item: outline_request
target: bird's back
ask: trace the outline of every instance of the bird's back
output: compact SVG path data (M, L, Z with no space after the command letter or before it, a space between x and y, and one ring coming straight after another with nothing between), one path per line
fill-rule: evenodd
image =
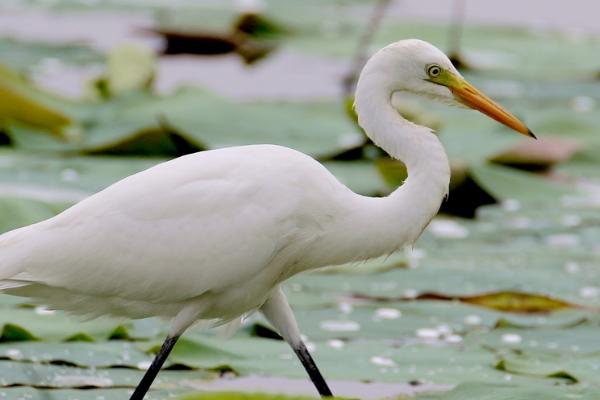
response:
M0 287L15 294L37 297L71 311L95 314L107 313L138 317L156 314L160 304L163 315L174 314L182 304L206 293L224 293L233 288L245 288L229 295L243 297L229 300L243 302L252 298L254 292L265 292L283 276L280 269L319 233L319 221L334 210L328 206L342 186L323 166L304 154L280 146L256 145L197 153L170 161L124 179L46 221L0 236L0 251L6 261L0 267Z

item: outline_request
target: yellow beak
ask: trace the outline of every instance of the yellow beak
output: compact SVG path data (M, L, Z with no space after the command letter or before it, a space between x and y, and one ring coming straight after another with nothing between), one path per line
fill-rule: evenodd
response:
M473 109L477 110L499 122L524 135L534 138L537 137L529 130L527 126L512 114L481 92L461 77L455 76L452 83L447 86L451 91L456 99L463 104Z

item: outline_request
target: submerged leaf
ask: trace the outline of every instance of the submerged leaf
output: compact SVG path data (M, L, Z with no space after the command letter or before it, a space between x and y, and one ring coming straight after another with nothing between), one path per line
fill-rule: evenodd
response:
M467 296L458 298L460 301L502 311L518 313L525 313L548 312L571 308L579 308L579 306L562 300L549 297L545 295L506 291L502 292L489 293L475 296Z
M464 295L466 296L444 294L433 292L426 292L413 296L394 298L359 295L355 296L356 298L371 299L382 301L415 300L427 300L458 301L500 311L519 313L544 313L566 309L575 308L581 308L581 306L545 295L508 291L499 291L476 295Z

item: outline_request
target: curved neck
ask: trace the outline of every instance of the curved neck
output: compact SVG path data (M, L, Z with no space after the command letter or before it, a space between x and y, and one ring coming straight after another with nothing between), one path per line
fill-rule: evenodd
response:
M438 211L441 204L448 192L450 177L449 162L442 145L436 135L428 128L417 125L401 117L391 104L392 91L381 80L382 74L370 73L368 66L363 72L357 86L355 104L360 124L372 141L394 158L402 161L407 167L408 177L404 184L386 198L361 198L354 222L365 228L361 233L362 245L355 248L368 249L366 254L357 254L354 258L367 258L392 252L406 245L412 245Z

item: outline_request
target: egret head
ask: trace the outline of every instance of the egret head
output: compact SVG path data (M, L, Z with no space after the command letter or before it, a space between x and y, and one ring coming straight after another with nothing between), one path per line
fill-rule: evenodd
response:
M386 80L385 84L391 92L400 91L413 93L426 96L446 103L475 109L520 133L535 138L534 134L520 120L466 81L453 65L447 56L434 46L424 41L416 39L407 39L389 45L379 51L381 57L374 56L365 68L367 74L377 74Z

